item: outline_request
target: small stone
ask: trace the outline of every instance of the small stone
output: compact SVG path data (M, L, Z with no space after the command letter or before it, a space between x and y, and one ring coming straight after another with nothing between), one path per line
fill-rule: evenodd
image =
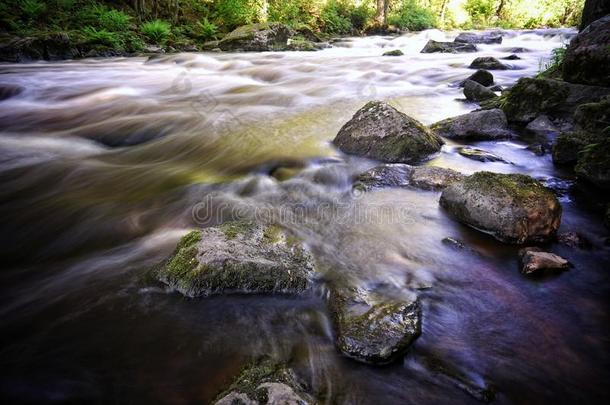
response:
M464 84L464 88L463 92L466 98L470 101L478 102L498 97L495 93L486 87L476 82L470 80L466 80Z
M519 254L521 266L521 272L524 274L538 273L546 270L555 271L561 271L569 269L569 262L565 259L553 253L545 252L538 248L532 247L527 247L519 251Z
M526 126L526 130L531 133L535 135L541 136L545 136L555 134L559 131L557 129L548 116L544 115L540 115Z
M471 63L470 68L478 69L495 70L506 70L510 69L510 66L504 64L498 60L492 57L478 57Z
M512 54L502 59L507 60L519 60L522 58L520 57L519 56L515 54Z
M507 119L504 113L501 109L485 110L477 111L444 120L431 125L431 130L441 136L451 139L490 140L504 139L512 137L512 133L509 129Z
M458 147L457 150L460 155L470 159L482 162L496 162L511 163L504 159L490 152L480 149L467 146L462 147Z
M493 74L486 70L479 69L460 84L461 87L463 87L466 81L470 80L478 83L485 87L493 85L494 81Z
M404 54L402 51L397 49L397 50L388 51L382 54L384 55L381 56L403 56Z
M430 40L428 42L422 50L421 53L466 53L475 52L478 50L474 44L455 42L441 42Z
M454 40L454 42L468 43L473 44L498 44L502 43L503 38L501 34L497 32L477 34L475 33L464 33L459 34Z

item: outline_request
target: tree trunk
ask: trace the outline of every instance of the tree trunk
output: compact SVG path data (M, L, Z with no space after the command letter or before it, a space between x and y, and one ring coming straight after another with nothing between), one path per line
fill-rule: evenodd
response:
M447 8L448 0L443 0L441 6L439 17L441 24L444 22L446 10Z
M502 12L505 4L505 0L500 0L499 6L498 7L496 11L496 15L499 19L500 17Z
M376 14L375 19L379 25L384 26L388 25L387 24L387 12L389 4L389 0L377 0L377 10Z
M610 13L610 0L586 0L583 11L581 23L580 28L581 31L585 28L590 24L600 18Z

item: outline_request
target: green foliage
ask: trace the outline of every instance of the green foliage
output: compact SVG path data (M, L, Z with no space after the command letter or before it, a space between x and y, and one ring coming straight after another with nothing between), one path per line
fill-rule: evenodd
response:
M328 33L335 34L347 34L351 32L353 28L352 23L349 17L350 15L350 11L345 2L343 2L336 0L329 0L325 7L322 9L320 17L321 25L322 30Z
M388 18L389 24L415 31L419 31L436 27L438 24L436 17L431 11L418 5L415 0L404 0L400 8L396 12L391 14Z
M262 7L262 0L220 0L216 5L214 14L219 23L225 26L229 31L240 26L258 22Z
M20 0L20 7L23 14L26 19L32 20L36 20L44 14L47 10L47 5L43 1L35 0Z
M97 29L93 27L83 27L82 32L86 42L91 44L102 45L110 48L119 49L123 49L124 45L121 37L116 33L108 31L104 29Z
M310 0L294 0L290 1L282 0L269 0L269 4L267 13L269 21L280 22L295 27L306 25L312 27L316 25L317 19L320 13L320 9L318 7L318 2Z
M201 38L205 40L210 40L215 39L218 32L218 27L214 24L210 22L206 17L200 22L196 22L197 35Z
M567 46L565 45L562 47L553 49L552 51L551 60L547 63L541 66L541 71L537 76L545 78L551 77L560 76L562 70L563 64L567 50Z
M466 3L464 4L464 8L469 15L473 23L483 25L487 25L492 17L495 13L495 0L466 0Z
M368 3L364 2L357 7L353 7L350 13L350 20L353 27L359 30L364 29L368 23L373 17L375 13L372 7Z
M121 11L114 9L108 9L102 11L99 16L99 26L110 31L121 31L129 29L131 17L125 13Z
M153 43L156 44L161 44L165 42L169 36L171 32L171 26L168 22L161 20L155 20L144 23L140 28L141 33Z

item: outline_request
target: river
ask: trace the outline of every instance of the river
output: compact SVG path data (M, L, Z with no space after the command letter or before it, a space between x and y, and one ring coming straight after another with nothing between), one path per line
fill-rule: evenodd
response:
M473 143L512 162L483 163L464 158L455 151L460 144L448 140L441 153L425 164L452 168L467 174L482 170L524 173L564 187L562 231L580 231L596 246L588 252L553 244L553 251L570 260L574 269L552 277L526 278L517 270L517 247L505 245L451 220L438 205L439 193L393 188L361 194L351 192L352 177L376 164L372 161L341 155L330 143L341 126L367 101L380 98L427 125L478 108L464 101L457 83L473 72L467 67L476 56L506 57L517 48L526 48L520 60L505 61L515 69L493 72L498 85L509 86L521 77L535 75L549 59L551 51L569 40L576 32L567 30L507 31L502 44L480 45L476 54L419 54L428 39L451 40L457 35L434 30L394 37L346 38L319 52L251 53L208 53L0 65L0 83L22 86L23 93L0 102L0 233L2 268L0 272L0 396L12 402L126 402L205 403L211 401L249 359L263 355L291 359L298 374L329 404L412 404L479 403L456 383L429 369L430 359L438 359L477 386L496 389L496 403L600 403L609 398L605 383L610 379L608 302L610 258L604 240L607 232L587 208L587 197L571 191L572 174L554 168L549 155L536 156L519 140ZM233 295L190 300L151 280L150 269L170 254L179 238L192 228L218 221L206 211L280 212L302 208L299 220L284 221L330 264L323 277L347 277L360 284L390 284L420 295L423 303L423 333L402 361L387 367L366 366L340 356L333 345L332 326L323 300L324 284L306 297ZM457 251L440 243L447 236L459 238L478 252ZM297 176L281 182L272 177L281 168L299 172ZM405 56L381 57L382 52L399 48Z

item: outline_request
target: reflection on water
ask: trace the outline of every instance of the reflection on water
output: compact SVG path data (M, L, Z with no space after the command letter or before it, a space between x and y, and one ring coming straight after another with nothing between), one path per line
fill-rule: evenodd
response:
M496 386L498 403L593 402L608 399L603 383L608 379L607 278L603 271L610 264L602 227L569 198L564 198L563 229L584 232L597 247L585 253L557 245L551 248L574 263L574 270L550 279L532 281L517 274L515 247L506 246L451 221L438 206L438 193L412 190L381 190L360 195L351 192L352 178L376 163L340 155L328 144L341 126L367 99L385 99L426 124L477 108L463 101L455 83L470 74L468 65L475 56L505 57L512 47L526 48L512 70L494 72L497 84L508 86L520 77L535 74L543 62L573 31L508 32L502 45L481 45L478 54L419 54L426 40L452 38L452 34L431 31L394 38L376 37L349 39L316 53L185 54L154 57L0 66L0 83L12 83L26 88L20 95L0 102L0 241L2 245L0 394L11 399L74 401L84 400L189 402L210 401L247 360L262 354L291 360L298 374L328 403L416 403L477 402L455 383L434 372L432 358L464 377L474 389ZM383 368L366 367L339 356L332 345L332 331L323 301L324 283L307 297L221 297L188 301L149 279L148 270L168 255L185 230L208 220L192 214L202 204L208 208L272 214L306 240L323 266L323 279L337 279L362 284L390 284L406 294L419 293L424 305L423 333L403 363ZM430 163L468 173L480 170L527 173L553 182L566 176L553 167L548 156L537 157L519 141L479 142L473 144L512 163L480 163L458 155L455 149L462 144L449 141ZM440 242L449 235L463 240L475 250L456 251ZM269 175L285 167L294 177L281 181ZM401 48L406 56L383 58L383 50Z

